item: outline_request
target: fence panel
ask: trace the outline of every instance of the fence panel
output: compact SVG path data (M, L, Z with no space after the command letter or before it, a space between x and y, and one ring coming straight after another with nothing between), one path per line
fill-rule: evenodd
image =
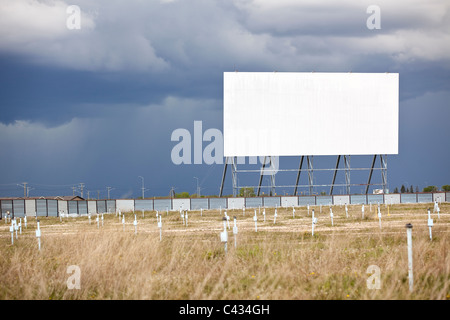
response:
M96 214L97 212L97 202L94 200L89 200L88 203L88 213L91 214Z
M151 199L146 199L142 200L135 200L135 204L134 204L136 212L137 211L143 211L141 210L148 211L153 211L153 200Z
M297 207L298 205L298 197L294 196L288 196L284 197L281 197L281 206L284 207Z
M70 201L68 201L68 213L71 214L78 214L78 201L72 200Z
M36 210L37 216L47 216L47 200L45 199L37 199L36 202Z
M263 202L261 197L251 197L249 198L245 198L245 207L248 208L254 208L261 207L263 206Z
M386 204L399 204L400 202L400 194L385 194L384 196L384 200Z
M116 201L114 200L106 200L106 212L109 213L115 213L116 211Z
M97 200L97 213L102 214L100 213L105 213L107 212L106 207L106 201L104 200Z
M445 194L444 192L440 192L438 193L433 193L433 202L436 201L439 203L444 202L445 200Z
M332 200L332 196L316 196L316 205L331 205L333 204Z
M315 196L299 196L298 203L299 206L305 206L309 205L311 206L316 204L316 200Z
M170 210L168 211L172 210L172 199L155 199L154 202L154 210L163 211ZM176 208L177 210L180 208Z
M191 201L191 210L198 210L202 209L207 210L208 208L208 198L192 198Z
M384 199L383 194L368 194L367 196L368 200L368 204L372 203L373 204L382 204L384 203Z
M415 203L417 202L417 198L416 194L401 194L401 199L400 197L401 203Z
M227 199L225 198L210 198L210 209L218 209L223 208L221 209L226 209L227 203Z
M241 209L244 207L245 203L245 198L228 198L228 202L227 206L229 210L236 209Z
M63 214L68 214L68 204L66 200L58 200L58 211L62 213Z
M27 216L35 216L36 214L36 202L35 200L33 200L29 199L25 200L25 211Z
M276 207L274 206L280 207L280 197L263 197L263 201L264 207Z
M13 207L14 217L24 217L25 213L25 200L13 200Z
M418 194L417 197L417 202L422 203L429 203L433 202L433 199L432 194L428 193L423 193L425 194Z
M79 214L82 215L80 214L87 215L88 213L88 206L87 201L78 201L78 214Z
M1 203L1 209L2 217L6 217L8 210L10 215L10 216L8 217L13 218L13 204L12 200L2 200Z
M367 202L366 195L350 195L350 203L353 204L367 204Z
M341 205L350 204L350 199L349 195L333 195L333 201L334 205Z
M58 200L52 200L48 199L47 201L48 215L49 216L57 217L58 215Z

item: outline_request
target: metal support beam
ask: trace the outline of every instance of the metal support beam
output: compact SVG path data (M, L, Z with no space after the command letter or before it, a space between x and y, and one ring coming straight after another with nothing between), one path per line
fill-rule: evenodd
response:
M271 186L270 195L273 196L275 195L275 173L276 172L272 171L270 179L271 183ZM270 158L270 168L273 168L272 157L271 155Z
M313 191L313 184L314 186L313 179L313 169L312 160L313 156L307 156L308 172L309 190L310 195L312 195Z
M370 171L368 180L365 192L365 194L368 194L368 192L370 184L373 171L373 170L376 160L377 155L374 155Z
M340 158L342 156L338 155L335 169L333 176L332 182L330 190L330 195L334 194L333 193L333 190L336 177L337 171L339 166Z
M297 188L299 181L301 171L304 158L304 156L301 156L301 158L298 171L297 176L294 192L294 195L297 195Z
M237 195L237 187L238 189L237 182L237 157L233 157L232 160L232 174L233 192L233 197L236 197Z
M220 188L219 197L222 197L224 184L226 175L227 168L228 162L228 157L226 157L225 160L224 169L223 173L222 180Z
M350 157L349 155L344 155L344 160L345 174L346 186L346 190L347 194L350 194Z
M383 193L386 193L387 191L387 156L385 155L380 155L381 168L382 182Z
M264 171L266 163L266 155L264 158L263 166L260 173L260 177L257 191L257 196L260 196L260 191L263 177L264 173Z

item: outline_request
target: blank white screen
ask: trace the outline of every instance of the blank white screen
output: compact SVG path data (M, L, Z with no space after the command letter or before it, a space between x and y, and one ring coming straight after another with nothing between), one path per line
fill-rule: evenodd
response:
M398 103L399 73L296 73L262 72L224 72L224 156L270 156L330 155L398 154Z

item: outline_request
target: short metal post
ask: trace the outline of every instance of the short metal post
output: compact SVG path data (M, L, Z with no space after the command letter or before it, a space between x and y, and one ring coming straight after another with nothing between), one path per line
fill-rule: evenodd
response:
M380 231L382 229L381 222L381 214L380 207L378 204L378 211L379 225Z
M330 212L331 224L333 227L333 212L331 206L330 207Z
M223 216L222 221L223 219L224 231L220 233L221 241L222 243L223 241L224 245L225 255L227 252L227 248L228 234L226 228L227 228L226 224L227 222L227 218Z
M412 245L412 223L411 225L410 223L406 225L407 231L407 236L408 256L408 271L409 285L409 289L411 293L413 290L413 264Z
M236 222L236 216L234 216L234 225L233 229L234 241L235 249L237 246L237 238L238 230Z
M14 245L14 226L12 222L11 223L10 229L11 235L11 244Z
M230 219L228 215L227 216L227 212L225 209L224 213L225 217L228 227L228 229L230 229L230 225L229 221Z
M314 209L312 209L312 236L314 236L314 229L315 225L317 222L317 218L315 218L314 213Z
M19 228L15 217L14 220L14 226L16 237L17 240L18 238L18 230Z
M40 241L41 233L39 220L37 220L37 225L36 236L38 239L38 249L41 250L41 239Z
M430 209L428 209L428 219L427 224L429 228L429 232L430 240L432 240L432 231L433 223L433 219L431 218Z

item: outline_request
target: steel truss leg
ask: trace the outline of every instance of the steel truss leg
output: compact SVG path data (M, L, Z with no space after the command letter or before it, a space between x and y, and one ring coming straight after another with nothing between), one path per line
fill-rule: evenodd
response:
M263 178L265 166L266 164L266 157L265 155L263 165L260 175L259 183L258 185L257 196L260 196L260 191Z
M275 195L275 172L272 172L271 175L270 179L271 183L271 186L270 195L273 196ZM270 167L273 168L272 157L271 155L270 158Z
M221 184L220 188L219 197L222 197L224 184L226 175L227 168L228 162L228 157L226 157L225 160L224 168Z
M385 193L386 195L387 189L387 155L380 155L381 169L382 179L382 183L383 193Z
M346 184L346 190L347 194L350 194L350 157L349 155L344 155L345 176Z
M309 190L310 195L312 195L313 191L313 169L312 160L313 156L307 156L308 172Z
M334 194L333 193L333 190L336 177L337 171L339 166L340 158L342 156L338 155L335 169L333 176L332 182L330 190L330 195Z
M237 157L233 157L232 160L232 175L233 193L233 197L236 197L237 195L237 188L238 190L237 181Z
M304 158L304 156L301 156L301 158L298 171L297 176L294 192L294 195L297 195L297 191L300 175L301 171Z
M373 170L376 160L377 155L374 155L372 162L371 169L370 171L368 180L365 192L365 194L368 194L368 192L370 184L373 171Z

